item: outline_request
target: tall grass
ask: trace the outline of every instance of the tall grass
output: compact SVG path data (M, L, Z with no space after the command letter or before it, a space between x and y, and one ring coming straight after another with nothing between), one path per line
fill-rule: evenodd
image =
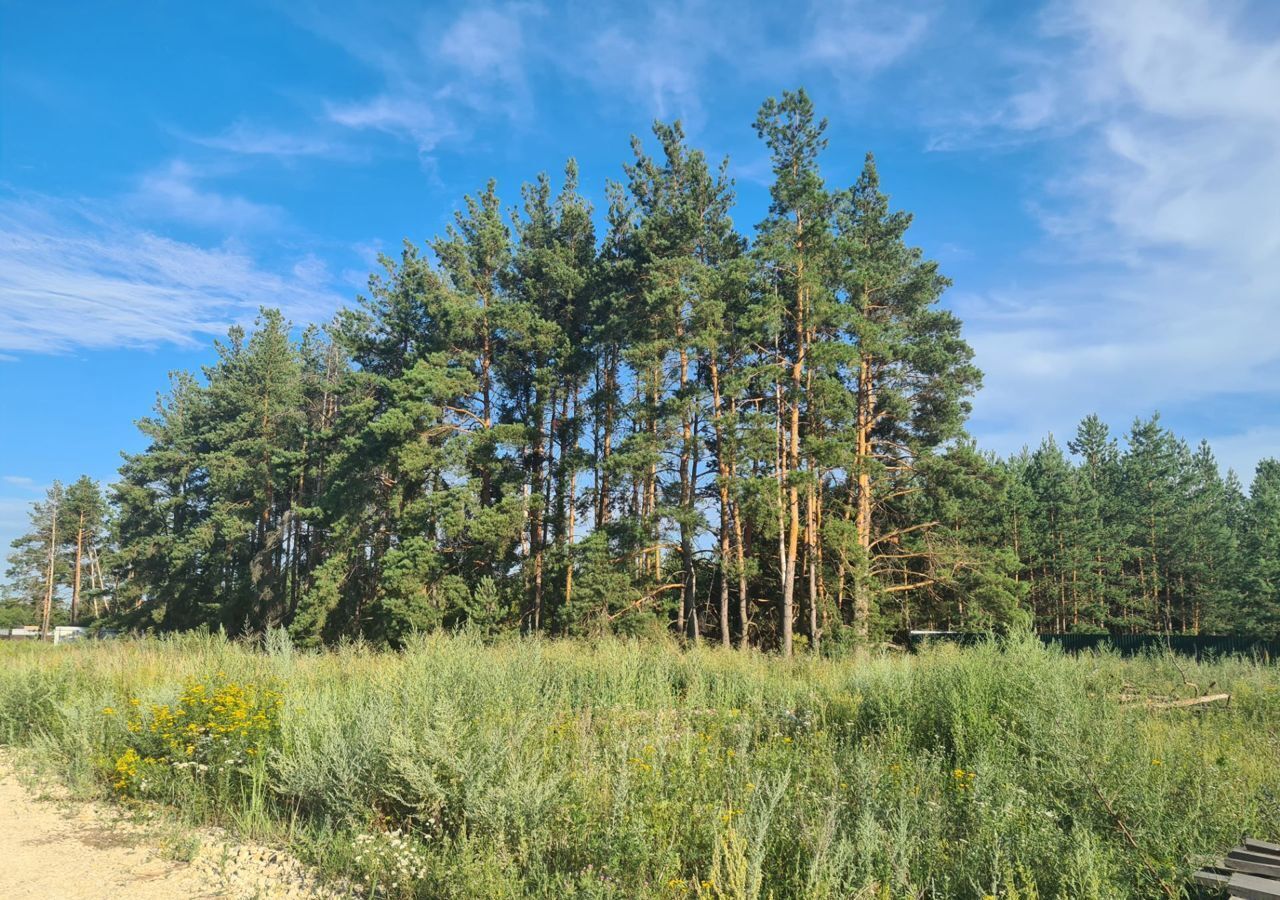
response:
M1223 850L1244 834L1280 834L1280 670L1239 660L1199 663L1108 655L1065 656L1029 640L857 662L798 660L638 643L481 642L467 637L426 636L399 654L350 647L322 654L297 652L276 636L259 652L210 636L185 637L64 647L0 645L0 742L27 748L66 782L87 792L112 793L115 761L138 737L115 710L175 704L188 685L226 680L283 694L283 709L269 745L233 778L214 779L188 768L167 768L141 791L198 821L218 821L260 838L284 840L322 867L390 897L959 897L1180 897L1199 856ZM1117 702L1119 693L1184 691L1184 681L1233 693L1229 705L1165 711Z

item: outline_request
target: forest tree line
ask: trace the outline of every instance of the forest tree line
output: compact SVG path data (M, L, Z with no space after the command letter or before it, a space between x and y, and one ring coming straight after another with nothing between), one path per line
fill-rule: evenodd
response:
M728 169L688 145L679 123L654 125L655 153L636 138L621 181L608 183L601 234L571 160L557 188L545 174L523 188L519 208L505 209L492 183L465 202L444 234L385 259L356 306L300 333L277 311L265 308L251 330L233 327L202 374L178 373L141 428L149 442L106 491L88 478L52 488L10 557L8 614L46 622L57 615L163 630L212 626L243 634L283 625L302 643L359 637L394 644L412 631L448 627L567 634L672 630L688 639L792 651L860 643L911 628L985 629L1028 624L1042 630L1260 634L1280 633L1280 462L1261 462L1248 494L1233 473L1224 478L1207 444L1194 449L1152 419L1136 421L1122 443L1091 415L1064 448L1052 440L1005 460L978 449L963 429L980 377L956 316L938 305L949 281L906 237L911 215L891 208L870 154L851 186L831 185L820 170L825 127L802 90L765 102L754 125L772 155L771 207L750 238L736 228Z

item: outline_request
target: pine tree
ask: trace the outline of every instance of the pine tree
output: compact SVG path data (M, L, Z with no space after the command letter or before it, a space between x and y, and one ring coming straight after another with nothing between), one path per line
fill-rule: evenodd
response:
M1049 631L1064 632L1070 627L1072 615L1070 584L1072 556L1070 550L1077 538L1075 481L1070 464L1051 434L1030 457L1025 476L1033 501L1032 539L1029 548L1029 566L1032 576L1031 600L1036 613L1037 625Z
M1172 533L1181 487L1179 483L1179 448L1177 439L1160 425L1158 415L1153 415L1149 420L1136 419L1127 437L1128 449L1122 460L1125 502L1130 537L1129 596L1132 600L1126 618L1131 632L1172 630L1170 595L1169 561L1173 546Z
M667 494L657 480L657 463L666 455L677 477L660 509L674 522L678 536L681 604L677 616L677 629L696 642L704 627L696 604L697 582L694 553L698 535L707 525L699 505L701 452L704 447L706 422L713 420L699 365L717 335L721 267L739 257L743 246L728 217L734 194L725 173L728 161L713 171L702 153L686 147L682 126L657 123L653 131L662 149L662 159L647 156L636 142L636 161L627 168L629 192L636 218L627 245L634 276L643 285L638 299L646 313L634 326L631 359L645 386L645 397L639 409L649 433L647 490L656 496Z
M853 621L856 634L864 640L871 631L873 593L895 593L929 586L937 580L924 532L935 523L911 519L911 503L902 502L921 490L922 461L942 445L961 437L970 405L967 398L979 387L981 374L972 364L972 350L960 335L960 321L936 305L949 283L919 249L908 246L903 238L913 219L909 213L891 211L880 186L874 159L869 153L856 186L839 197L835 210L838 258L833 276L844 310L843 325L857 353L852 362L855 378L849 471L859 563L855 571Z
M1069 450L1081 460L1077 473L1076 506L1079 545L1075 549L1073 573L1078 579L1078 590L1083 618L1075 627L1105 628L1120 614L1124 552L1128 536L1121 513L1121 476L1119 447L1105 423L1094 413L1081 420L1075 436L1068 444Z
M913 496L921 521L935 521L938 525L926 531L933 583L915 592L899 592L898 631L919 627L953 629L963 631L988 631L1032 624L1032 617L1023 605L1028 584L1018 579L1020 564L1017 553L1006 539L1013 475L991 454L980 452L972 441L966 440L922 461L927 478L925 490Z
M777 523L780 584L779 617L779 644L784 657L793 653L794 600L801 529L801 494L812 497L804 468L802 424L808 354L815 329L815 311L827 263L831 199L819 171L818 158L825 146L826 119L817 120L809 95L803 89L764 101L754 127L771 151L774 179L768 218L760 225L756 251L775 300L775 348L777 373L773 386L778 439L777 459L774 469L777 482ZM813 553L813 530L806 528L808 555Z
M29 531L12 541L6 574L11 596L20 610L25 611L39 624L41 636L47 636L52 625L61 621L60 588L66 583L68 568L63 546L66 533L66 491L56 479L46 492L44 500L33 503L29 513Z
M1244 572L1243 585L1246 599L1239 610L1233 630L1237 633L1273 638L1280 636L1280 461L1268 458L1258 463L1243 518L1242 555Z
M532 567L527 590L526 621L532 630L540 630L551 618L573 619L574 553L578 517L577 475L584 462L581 447L581 396L590 374L589 324L595 288L595 239L590 206L578 193L576 162L568 161L562 191L553 198L549 179L544 175L524 189L524 211L514 219L517 240L509 280L512 300L501 357L502 380L509 405L504 420L523 423L525 434L519 441L525 461L525 488L529 494L527 543ZM549 610L544 597L550 583L560 600Z
M1178 574L1180 598L1184 606L1183 614L1184 630L1199 634L1205 630L1214 633L1225 627L1228 632L1233 631L1232 613L1240 604L1235 574L1240 568L1239 550L1232 520L1230 489L1207 442L1202 441L1194 455L1189 496L1184 517L1185 529L1180 543L1185 550Z
M87 560L96 559L98 549L103 543L106 520L106 504L99 485L87 476L82 476L67 488L61 512L65 525L63 532L74 547L73 562L71 572L71 597L68 621L73 625L77 624L81 608L81 599ZM93 595L94 618L98 618L98 594L95 587ZM91 582L95 581L91 574Z

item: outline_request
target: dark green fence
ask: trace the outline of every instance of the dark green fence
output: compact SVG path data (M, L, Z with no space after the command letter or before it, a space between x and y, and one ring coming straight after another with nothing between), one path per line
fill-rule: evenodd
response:
M1150 652L1171 651L1180 655L1201 658L1226 655L1239 655L1269 661L1280 661L1280 641L1234 636L1073 634L1038 634L1039 639L1046 645L1061 647L1064 651L1074 653L1090 650L1112 649L1127 657ZM989 638L987 634L958 632L911 632L906 641L913 651L929 641L940 641L965 645L973 645Z

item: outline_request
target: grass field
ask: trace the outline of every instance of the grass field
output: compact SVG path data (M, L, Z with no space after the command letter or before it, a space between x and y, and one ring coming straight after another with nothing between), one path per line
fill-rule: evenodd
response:
M1280 835L1280 668L1231 659L1213 663L1103 655L1062 656L1030 640L861 661L797 660L641 643L480 642L466 637L425 637L400 654L353 648L306 655L275 636L259 651L205 635L60 647L0 643L0 739L79 792L166 803L193 821L218 821L257 839L278 840L364 893L395 897L875 897L1177 897L1200 855L1224 850L1243 834ZM1123 696L1189 696L1230 691L1231 703L1161 711Z

